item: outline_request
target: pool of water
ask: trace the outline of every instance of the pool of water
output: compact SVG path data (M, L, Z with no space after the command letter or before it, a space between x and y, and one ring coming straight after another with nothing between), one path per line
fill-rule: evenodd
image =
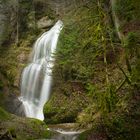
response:
M49 126L49 130L53 132L54 134L51 139L47 139L50 140L77 140L79 134L83 132L85 130L76 130L76 124L59 124L57 125L53 125Z
M52 128L54 129L49 129L52 131L57 133L52 137L52 139L50 140L77 140L78 135L82 132L81 131L67 130L62 129L58 128L56 129Z

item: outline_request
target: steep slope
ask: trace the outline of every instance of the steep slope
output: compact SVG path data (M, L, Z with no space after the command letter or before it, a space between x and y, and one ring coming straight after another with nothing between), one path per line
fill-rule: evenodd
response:
M140 89L140 63L139 59L140 55L140 25L139 20L140 16L139 11L139 0L110 0L74 0L70 1L66 0L36 0L32 1L24 0L20 0L20 2L17 9L17 4L13 2L9 4L9 1L0 4L3 8L0 14L1 21L2 27L0 31L0 35L6 39L1 38L0 55L0 79L0 92L1 106L6 107L7 102L5 102L9 94L19 95L19 81L21 72L27 63L27 61L33 42L40 33L48 30L50 26L44 29L37 28L37 21L45 17L54 21L54 22L58 19L62 19L65 25L61 34L56 55L56 61L53 73L54 77L54 84L52 88L52 96L50 100L44 107L45 119L45 123L53 123L76 122L80 123L79 127L90 128L91 130L82 134L79 139L84 139L88 140L97 139L114 139L118 140L120 139L127 140L131 139L138 140L140 137L139 133L140 131L139 125L140 119L140 107L139 103L140 97L139 93ZM11 21L9 17L14 18L10 24L7 23ZM5 38L3 32L7 33ZM8 17L4 14L8 12ZM10 121L15 123L14 119ZM7 31L10 27L11 31Z
M140 127L136 124L139 123L139 92L139 47L140 43L139 41L140 37L139 22L139 0L131 1L113 1L113 6L109 0L104 1L100 1L91 1L77 8L70 11L65 15L63 17L64 24L65 26L61 35L58 48L56 55L57 59L54 71L54 84L52 97L45 107L44 110L46 117L45 121L50 123L71 122L79 122L81 126L94 129L87 134L84 133L81 138L89 140L94 138L103 139L139 139ZM118 32L121 32L122 37L118 36ZM116 18L118 21L116 24ZM47 119L48 115L49 119Z
M26 66L33 43L37 37L42 31L36 27L36 31L35 29L34 22L36 20L32 20L34 16L34 10L32 6L32 1L22 0L18 1L19 3L15 0L2 0L0 3L0 24L1 28L0 29L0 139L5 140L11 140L15 139L22 140L32 139L47 138L49 137L49 132L48 132L46 124L37 120L31 119L21 118L6 112L3 108L8 111L15 114L20 115L24 115L22 106L21 102L17 98L20 93L20 78L22 69Z

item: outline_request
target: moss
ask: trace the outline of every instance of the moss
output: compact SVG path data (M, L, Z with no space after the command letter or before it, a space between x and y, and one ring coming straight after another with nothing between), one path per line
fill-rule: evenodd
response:
M89 131L82 132L78 137L78 140L87 140L88 135L91 133L91 130L87 130Z
M29 140L40 139L49 138L51 136L51 132L49 132L47 128L48 128L44 122L34 119L25 118L21 118L10 114L5 111L1 108L0 109L0 134L1 138L3 138L7 137L7 140L9 137L17 140Z
M138 5L140 5L140 1L138 0L127 0L121 1L123 0L117 0L115 5L115 9L114 9L118 18L119 18L120 24L120 28L122 32L126 34L127 33L130 31L139 30L139 23L140 13L138 12L140 9Z
M56 18L56 14L54 10L55 9L51 9L51 6L46 3L48 2L41 0L34 0L35 12L35 16L37 20L43 17L47 16L51 19L55 19Z
M0 72L3 76L6 81L7 81L7 85L12 89L10 90L17 90L16 88L19 86L20 76L21 73L23 68L26 66L29 58L29 55L31 51L33 44L37 35L37 34L32 35L30 32L28 35L20 40L18 45L16 44L12 44L8 47L1 46L0 49L1 53L0 62L1 63L0 68ZM17 93L17 91L12 91L15 92ZM3 85L5 85L4 82Z
M101 127L98 132L104 137L108 137L111 139L128 139L134 137L135 139L140 137L138 136L139 126L132 133L133 124L136 125L134 111L128 111L131 106L128 101L132 100L131 91L137 89L139 93L138 85L134 88L136 82L139 83L139 38L139 23L138 18L139 16L138 0L132 1L133 0L116 1L116 12L121 24L122 29L121 29L125 37L125 48L122 48L122 44L119 42L117 37L112 37L112 32L114 32L114 27L111 21L109 8L102 0L97 3L89 3L76 9L71 10L66 17L63 17L65 27L61 33L56 54L56 64L54 68L54 79L55 83L54 85L53 98L45 106L44 110L46 119L45 120L47 123L47 117L50 118L50 122L57 123L67 119L67 113L69 117L71 117L71 113L69 115L67 109L75 115L80 117L80 123L86 127L89 125L96 128ZM91 103L87 98L88 107L83 106L83 110L75 110L73 104L77 105L78 101L72 98L73 91L78 88L77 93L81 93L80 96L84 94L84 97L90 97L92 101ZM124 55L128 55L129 60L132 67L132 74L130 71L125 61ZM76 81L82 84L82 88L77 85L72 86L70 85ZM126 76L131 79L132 85L130 83L124 82ZM89 134L84 133L83 137L94 134L94 131ZM111 117L115 115L117 116L113 119ZM138 116L136 115L137 121L139 122ZM108 77L108 82L106 82L106 77ZM93 138L99 136L95 134ZM126 114L127 110L130 114ZM105 63L105 56L107 62ZM128 122L132 124L129 126ZM128 132L130 135L126 136ZM101 133L102 129L104 134ZM135 79L133 84L133 78Z
M4 110L0 107L0 120L6 120L10 119L10 114L9 114Z
M95 129L82 133L79 138L83 140L90 136L94 138L98 138L102 135L111 139L128 139L139 139L139 123L140 114L138 101L140 98L138 94L130 95L130 90L137 90L136 93L139 93L139 85L140 81L139 77L140 73L139 48L139 23L139 0L117 0L116 7L116 12L121 24L121 29L125 36L125 49L120 47L121 45L116 36L112 36L114 29L111 19L109 8L106 3L109 1L92 1L80 7L69 11L66 16L62 17L65 25L61 33L56 54L56 62L53 73L54 75L54 83L52 99L44 106L45 122L48 123L56 123L73 122L77 121L77 116L81 117L79 121L85 128L88 124L92 127L99 128L97 133L100 133L96 135ZM21 24L23 21L23 27L20 31L24 31L24 26L26 30L22 36L22 40L20 40L19 44L7 48L1 47L1 55L0 62L1 64L0 71L8 80L9 86L14 86L15 78L18 72L18 68L23 68L26 64L26 62L17 62L17 55L21 53L29 54L31 48L30 47L34 40L37 34L33 35L34 31L27 33L27 21L30 16L31 20L36 13L36 18L46 15L46 13L41 13L45 9L39 10L44 5L35 5L39 13L29 12L30 6L26 2L20 5L25 11L23 11L23 15L28 13L28 16L21 20ZM5 123L5 129L8 128L8 132L14 136L16 132L17 139L21 139L25 136L25 139L32 139L48 137L49 135L47 128L44 123L34 119L28 120L13 117L13 121ZM132 73L130 73L123 58L121 60L120 57L124 57L124 50L128 55L132 69ZM131 79L131 84L125 81L122 87L117 92L117 89L127 75ZM2 111L2 116L6 116L6 112ZM107 83L106 77L108 77L109 83ZM51 16L52 11L50 11L49 16ZM117 67L119 63L121 68ZM107 61L105 64L105 56ZM133 100L129 105L129 101ZM102 130L105 135L101 132ZM123 72L120 70L122 68Z
M80 106L82 102L72 98L74 91L75 93L75 98L79 97L78 98L84 102L88 104L89 108L95 104L96 109L89 109L91 112L86 112L87 116L94 114L93 110L107 110L112 111L115 107L116 103L115 98L116 96L113 90L115 90L117 83L116 81L122 80L122 74L116 69L116 64L119 59L119 50L117 55L116 52L119 47L117 40L112 37L112 33L114 30L114 28L110 18L109 11L104 8L106 6L102 0L100 6L92 2L90 2L82 6L75 10L75 9L71 10L67 15L63 17L64 25L65 25L60 35L58 46L56 54L56 61L53 72L54 76L54 96L58 97L59 100L58 103L53 103L56 102L52 99L51 106L46 104L45 110L46 118L50 111L46 111L51 109L52 114L49 115L60 116L63 114L64 116L69 115L71 119L73 115L75 119L76 117L81 112L80 107L84 110L86 110L86 106ZM105 50L104 45L106 48L106 57L108 65L107 68L109 72L109 79L111 84L107 88L105 81L105 75L104 52ZM89 96L90 92L87 88L89 84L96 87L96 91L92 91L91 96ZM56 105L60 103L60 108L61 108L58 112ZM69 114L65 111L70 107L69 111L71 113ZM93 99L91 104L89 97ZM60 98L64 99L62 104L62 102ZM77 107L78 108L70 106L75 106L76 103ZM72 21L68 20L72 18ZM114 80L116 77L118 80ZM80 96L76 96L77 93ZM65 103L66 99L68 101ZM86 118L91 118L90 116ZM61 107L64 106L64 109ZM95 96L95 92L97 93ZM97 96L99 97L97 100ZM69 100L71 101L69 104Z
M135 104L134 106L129 104L131 106L132 112L131 110L127 111L130 113L124 113L123 115L121 114L122 115L119 114L115 116L112 116L112 119L108 119L110 120L107 122L105 127L107 128L107 132L110 138L114 140L123 140L121 139L132 140L130 139L138 140L140 138L139 131L140 133L140 129L139 125L136 125L136 123L139 123L139 119L140 115L137 111L140 109L139 106L139 105L138 101L134 100L136 101L132 100L136 103L132 103Z
M64 94L55 95L57 94L55 92L54 94L48 103L46 103L44 109L45 121L47 124L62 123L69 123L76 122L76 119L79 111L80 113L84 107L87 106L87 104L88 98L83 95L81 95L77 93L73 93L68 97ZM61 95L61 99L60 97ZM60 100L57 100L58 99Z
M2 89L4 85L2 81L0 81L0 91Z

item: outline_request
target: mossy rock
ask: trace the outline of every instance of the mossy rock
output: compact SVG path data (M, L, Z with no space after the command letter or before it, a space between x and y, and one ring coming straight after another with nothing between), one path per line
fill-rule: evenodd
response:
M51 136L51 132L48 131L48 129L47 125L43 122L35 119L23 118L18 117L14 115L12 115L5 111L1 108L0 109L0 138L3 139L7 139L24 140L28 140L41 139L45 139L50 137Z
M67 96L65 94L59 93L58 92L53 94L49 102L46 103L44 109L45 121L47 124L62 123L71 123L76 122L78 114L79 113L87 106L88 102L88 99L82 92L81 95L78 93L71 93L71 95Z

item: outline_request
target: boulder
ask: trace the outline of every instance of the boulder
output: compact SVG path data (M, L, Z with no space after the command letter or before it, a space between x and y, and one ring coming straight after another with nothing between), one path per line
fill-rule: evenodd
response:
M41 29L48 28L54 25L54 21L48 18L48 16L44 16L46 17L41 18L37 23L38 28Z
M22 103L18 98L17 96L13 94L9 94L7 98L6 99L5 103L6 109L7 111L18 116L23 116L24 117L25 116L24 107Z

